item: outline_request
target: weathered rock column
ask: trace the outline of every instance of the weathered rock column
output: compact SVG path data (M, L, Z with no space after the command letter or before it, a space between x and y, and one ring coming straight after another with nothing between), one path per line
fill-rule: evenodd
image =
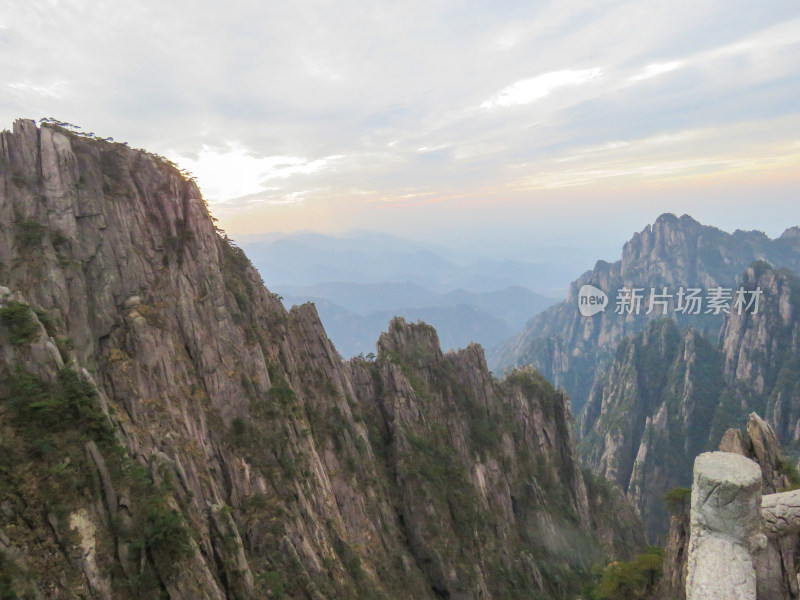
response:
M688 567L686 587L687 600L756 600L756 574L751 553L765 547L766 538L761 531L761 470L756 463L740 455L723 452L710 452L699 455L694 463Z

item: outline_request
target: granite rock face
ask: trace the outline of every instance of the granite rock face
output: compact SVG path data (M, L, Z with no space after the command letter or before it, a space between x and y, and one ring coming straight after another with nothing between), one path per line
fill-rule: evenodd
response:
M674 487L688 487L692 461L700 452L717 447L727 429L745 421L751 411L764 415L764 427L748 426L753 432L747 443L753 445L752 453L769 475L765 477L765 494L776 490L766 482L780 480L778 457L768 453L779 441L791 451L797 447L800 424L800 371L797 367L800 356L800 327L796 307L800 302L800 280L787 270L774 270L764 263L755 263L742 275L742 285L762 292L758 314L740 314L733 310L723 318L720 340L716 343L691 327L681 331L673 319L654 320L645 331L622 341L609 367L598 374L588 402L580 419L580 452L587 466L620 484L640 510L652 543L665 533L668 520L660 497ZM734 433L724 442L734 449L745 442Z
M670 521L661 497L672 488L689 485L693 458L707 448L714 413L723 384L720 358L715 348L702 335L691 329L681 332L672 320L663 319L655 322L644 332L622 342L608 371L598 381L580 423L581 434L580 449L583 459L592 470L619 484L643 516L650 541L658 544Z
M779 440L788 447L795 447L800 441L800 373L797 366L800 355L800 280L789 271L771 269L763 263L756 263L748 269L743 278L744 285L761 288L763 295L762 309L758 314L731 314L726 318L721 335L721 349L724 359L725 380L733 385L728 403L731 407L742 406L747 410L755 410L764 415L765 420L773 427Z
M395 319L378 342L376 361L342 360L326 335L312 304L288 310L267 290L243 253L216 229L196 186L165 159L118 144L78 135L58 125L16 121L13 131L0 134L0 363L0 568L6 585L20 597L175 598L452 598L569 597L593 564L636 551L643 541L636 512L584 478L574 450L567 399L533 370L517 371L500 383L490 375L480 346L443 354L432 328Z

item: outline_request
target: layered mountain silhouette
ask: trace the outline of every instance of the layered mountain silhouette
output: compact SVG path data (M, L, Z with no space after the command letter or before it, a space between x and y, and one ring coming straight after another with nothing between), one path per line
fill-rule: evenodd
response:
M460 289L445 293L436 293L411 283L385 283L365 284L340 282L319 284L312 286L281 286L276 288L287 307L313 301L328 334L341 354L346 357L375 352L375 339L393 316L402 316L411 322L422 321L435 327L444 348L465 347L473 342L486 346L496 345L521 328L530 316L553 304L553 300L518 286L490 292L475 293Z

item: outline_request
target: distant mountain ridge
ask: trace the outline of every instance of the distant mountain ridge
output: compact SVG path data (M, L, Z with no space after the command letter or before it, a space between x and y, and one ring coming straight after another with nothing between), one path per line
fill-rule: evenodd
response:
M579 252L560 251L558 264L540 248L532 248L493 258L490 250L477 245L473 248L459 249L410 240L384 233L359 231L341 237L311 232L269 236L265 239L244 238L240 245L248 254L264 279L270 281L277 288L289 286L306 286L335 281L365 284L389 283L412 283L439 293L445 293L460 288L474 292L490 292L517 285L550 296L561 296L569 282L563 275L584 262L577 258Z
M393 307L419 308L436 307L455 307L461 305L469 305L482 309L506 322L512 328L524 325L532 314L540 311L558 301L520 286L509 286L503 289L486 292L473 292L460 288L442 293L436 292L411 282L390 282L368 283L346 282L322 282L311 286L275 286L275 291L287 297L324 298L353 312L363 315Z
M345 357L350 357L375 353L375 339L384 331L393 317L404 317L410 322L421 321L435 326L440 336L442 347L446 349L466 348L472 342L488 346L499 342L514 331L505 322L474 306L464 305L449 307L399 308L376 311L363 316L352 312L323 298L283 297L284 305L288 308L310 301L314 303L328 335L339 353Z
M348 357L375 351L375 341L393 316L402 316L411 321L420 320L435 326L444 348L464 348L474 341L488 348L510 336L524 324L526 318L541 311L556 301L517 286L486 293L475 293L460 289L442 294L436 293L412 283L373 283L332 282L308 286L285 286L274 288L280 293L287 308L307 302L314 302L329 335L339 352Z
M491 350L488 361L495 372L515 365L532 364L557 386L565 389L571 399L574 412L578 414L586 402L597 372L609 363L617 346L624 337L644 330L650 322L659 317L659 313L618 315L612 308L594 317L581 317L576 306L578 290L585 284L592 284L605 291L613 302L622 286L646 288L666 286L674 292L679 286L695 286L705 290L718 286L733 287L750 264L757 260L765 260L775 267L786 267L796 273L800 272L800 229L792 227L775 240L760 232L736 230L733 234L701 224L687 215L664 214L624 245L621 259L613 263L598 261L593 270L586 272L570 285L566 300L533 317L521 333ZM669 311L681 326L691 325L715 340L723 322L721 315L678 315Z

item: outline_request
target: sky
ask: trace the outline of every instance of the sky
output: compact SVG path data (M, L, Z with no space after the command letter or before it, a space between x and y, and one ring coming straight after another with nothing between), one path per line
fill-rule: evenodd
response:
M527 240L543 248L575 244L591 249L617 247L663 212L684 213L724 229L761 229L773 237L800 220L800 4L795 0L690 0L420 1L189 1L0 0L0 128L10 128L14 119L52 117L166 156L193 173L220 224L234 237L277 231L313 230L334 233L366 228L429 241L473 240L476 247L498 247L511 240Z

